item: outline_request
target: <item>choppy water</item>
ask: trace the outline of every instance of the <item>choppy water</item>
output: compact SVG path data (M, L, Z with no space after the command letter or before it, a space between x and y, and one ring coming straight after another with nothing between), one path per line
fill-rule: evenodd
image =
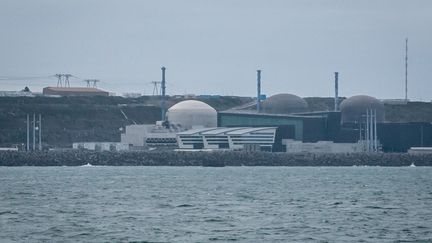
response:
M2 242L15 241L25 242L42 241L67 242L88 241L207 242L213 241L266 242L307 242L312 241L345 242L432 241L432 168L336 167L242 167L209 168L195 167L34 167L9 168L0 167L0 238Z

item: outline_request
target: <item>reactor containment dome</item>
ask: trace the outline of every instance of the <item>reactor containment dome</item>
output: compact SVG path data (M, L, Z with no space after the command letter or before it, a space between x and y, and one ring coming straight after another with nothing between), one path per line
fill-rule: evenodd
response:
M367 110L376 110L376 118L377 122L384 122L384 106L381 101L373 97L365 95L356 95L344 100L340 105L341 113L341 123L354 123L365 122Z
M206 103L196 100L186 100L178 103L169 108L166 114L168 121L171 125L179 126L183 129L188 129L200 127L217 127L217 111Z
M263 112L267 113L276 114L286 114L298 112L303 112L307 110L309 104L305 100L298 96L291 94L283 93L281 94L277 94L272 96L268 98L262 102L262 106Z

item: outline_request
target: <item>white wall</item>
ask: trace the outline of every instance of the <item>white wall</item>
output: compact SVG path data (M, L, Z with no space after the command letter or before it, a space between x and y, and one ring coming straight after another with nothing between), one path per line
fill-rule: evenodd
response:
M300 141L290 140L292 139L281 140L286 147L286 152L289 153L347 153L356 153L363 152L363 145L360 143L335 143L331 141L319 141L316 143L304 143Z
M116 151L125 151L129 150L129 145L127 144L118 143L114 142L79 142L77 143L73 143L73 149L78 149L95 150L99 149L102 151L110 151L112 146L114 147Z
M121 134L121 143L126 144L130 144L134 146L143 146L145 145L144 141L147 135L149 128L149 127L153 127L155 125L128 125L130 126L126 126L125 133Z

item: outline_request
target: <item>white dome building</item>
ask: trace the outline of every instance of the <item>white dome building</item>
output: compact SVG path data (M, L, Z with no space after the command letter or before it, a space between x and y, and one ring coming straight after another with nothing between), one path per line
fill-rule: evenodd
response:
M206 103L196 100L186 100L178 103L169 108L166 114L167 119L170 124L173 125L179 126L183 129L189 129L199 127L217 127L217 111Z

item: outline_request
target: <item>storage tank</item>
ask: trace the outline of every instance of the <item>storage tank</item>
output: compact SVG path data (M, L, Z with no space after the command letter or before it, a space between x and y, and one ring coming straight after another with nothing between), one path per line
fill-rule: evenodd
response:
M171 125L175 125L180 127L183 129L190 129L196 127L217 127L217 111L213 108L207 104L201 101L195 100L186 100L178 103L169 108L166 115L168 120Z

